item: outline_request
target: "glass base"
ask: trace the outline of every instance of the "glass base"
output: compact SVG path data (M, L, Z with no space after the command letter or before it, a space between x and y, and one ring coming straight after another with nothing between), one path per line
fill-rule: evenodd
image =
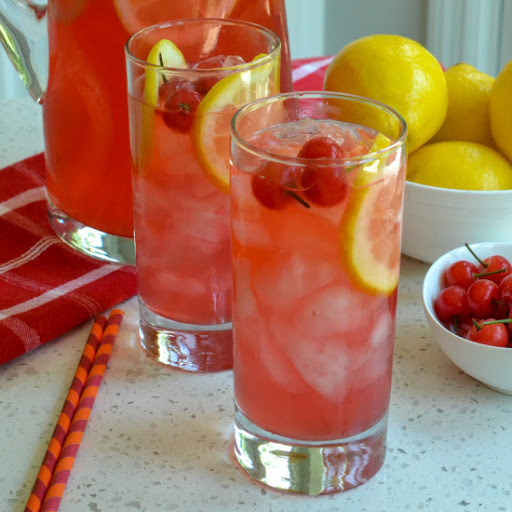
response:
M327 494L347 490L365 483L377 473L384 461L386 445L387 415L371 428L364 432L350 438L315 442L295 440L272 434L259 428L248 419L236 405L235 418L234 450L237 461L252 479L273 488L311 495Z
M135 251L134 240L131 238L114 235L103 232L85 225L78 221L70 217L49 200L48 203L48 217L50 225L58 237L67 244L77 250L83 253L100 260L129 265L135 265Z
M232 323L213 325L202 325L186 324L170 320L154 313L139 298L140 314L140 323L139 330L141 345L152 357L161 363L192 372L211 372L227 370L233 368L233 356Z

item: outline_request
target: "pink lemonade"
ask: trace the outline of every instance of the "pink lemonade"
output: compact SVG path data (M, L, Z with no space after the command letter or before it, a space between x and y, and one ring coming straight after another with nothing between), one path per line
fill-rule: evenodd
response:
M243 19L268 27L279 35L283 44L282 82L291 90L291 72L284 0L191 0L179 1L157 0L48 0L49 49L49 81L43 104L47 173L47 186L49 197L59 212L51 215L68 217L72 221L127 240L119 242L131 247L128 255L106 254L110 259L133 263L133 214L126 93L126 73L123 51L127 39L136 32L152 24L178 18L211 17ZM98 236L90 243L91 233L79 236L67 232L68 228L59 227L59 221L51 221L56 230L68 243L98 257L105 257L97 248Z
M263 430L291 439L313 441L344 439L366 431L386 416L389 401L394 340L400 241L402 190L405 166L396 152L380 158L378 172L372 174L372 162L364 163L364 157L378 140L377 132L363 127L331 120L325 121L307 119L264 129L247 141L260 149L286 157L296 157L310 140L326 137L335 142L350 161L341 171L342 183L333 181L325 168L294 167L285 163L273 163L268 184L278 184L286 198L281 205L269 190L256 186L261 164L249 158L244 159L234 151L234 167L232 171L232 203L234 282L235 394L237 405L246 418ZM359 248L363 248L395 276L382 287L372 282L374 276L365 276L367 258ZM359 232L365 225L368 232Z
M229 178L229 128L232 116L241 104L278 91L279 61L279 42L271 32L261 27L241 22L210 20L186 20L161 24L138 33L128 43L129 114L133 169L132 173L138 292L141 308L141 340L144 347L162 362L195 371L220 370L232 367L231 302L232 281L231 272ZM170 59L174 65L166 68L165 59Z
M183 323L211 324L231 322L231 266L229 216L229 195L219 189L202 169L197 157L191 131L181 132L170 127L164 121L165 112L161 106L154 110L154 122L151 128L152 150L133 173L134 209L137 254L138 294L145 305L159 315ZM131 96L129 100L130 115L134 123L135 137L142 135L144 109L148 107ZM191 113L190 118L198 117Z
M162 149L134 176L136 233L139 287L138 291L140 299L159 315L182 322L204 324L229 322L231 318L231 269L229 239L229 196L217 189L200 168L194 155L190 134L169 135L169 129L163 122L161 112L155 111L154 141ZM132 104L131 109L141 109L140 105ZM170 161L174 162L172 166L166 164Z

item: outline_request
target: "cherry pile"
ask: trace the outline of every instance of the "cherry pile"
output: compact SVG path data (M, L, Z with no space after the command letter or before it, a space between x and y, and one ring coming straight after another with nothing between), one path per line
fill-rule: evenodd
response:
M317 136L307 141L302 147L298 154L298 158L309 159L310 163L303 167L282 164L272 161L266 162L257 174L253 175L251 183L253 194L263 206L275 210L283 210L293 199L309 209L310 203L324 207L330 207L340 203L345 199L348 191L348 176L347 171L344 167L335 164L327 165L325 160L338 159L353 156L353 152L347 154L338 143L326 136ZM316 164L317 160L324 161Z
M493 255L482 260L476 256L470 247L466 244L468 249L478 261L478 265L466 260L460 260L452 264L445 272L443 276L443 282L444 286L434 302L434 310L439 320L450 330L459 336L469 340L489 345L501 347L512 347L512 265L508 259L500 255Z

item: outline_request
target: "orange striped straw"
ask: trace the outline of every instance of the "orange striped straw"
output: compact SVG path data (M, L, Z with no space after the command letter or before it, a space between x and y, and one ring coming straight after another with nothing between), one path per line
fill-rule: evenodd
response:
M41 507L41 512L57 512L72 468L100 385L118 333L124 314L121 310L116 309L111 311L85 383L77 406L70 425L68 433L65 439Z
M93 325L72 382L45 455L28 501L25 508L25 512L39 512L42 503L52 476L57 460L61 452L62 446L67 435L71 421L73 417L99 344L107 319L105 316L99 316L95 321Z
M97 394L121 324L124 313L120 310L114 309L110 314L102 337L85 384L67 436L65 440L50 483L41 508L41 512L57 512L72 468Z

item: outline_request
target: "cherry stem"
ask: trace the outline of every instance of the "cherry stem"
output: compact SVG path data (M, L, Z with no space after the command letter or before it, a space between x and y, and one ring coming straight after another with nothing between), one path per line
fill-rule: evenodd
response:
M504 323L512 323L512 318L507 318L507 319L488 321L479 323L474 319L472 320L473 324L477 330L477 331L481 330L482 326L489 325Z
M498 270L488 272L480 273L475 273L474 272L473 277L483 277L495 274L501 273L507 271L505 270L507 269L503 268Z
M285 193L297 201L302 205L307 208L310 208L310 204L308 203L298 195L294 192L289 190L285 190Z
M483 262L475 253L470 247L468 243L465 243L465 245L468 250L483 267L486 268L488 267L488 264Z

